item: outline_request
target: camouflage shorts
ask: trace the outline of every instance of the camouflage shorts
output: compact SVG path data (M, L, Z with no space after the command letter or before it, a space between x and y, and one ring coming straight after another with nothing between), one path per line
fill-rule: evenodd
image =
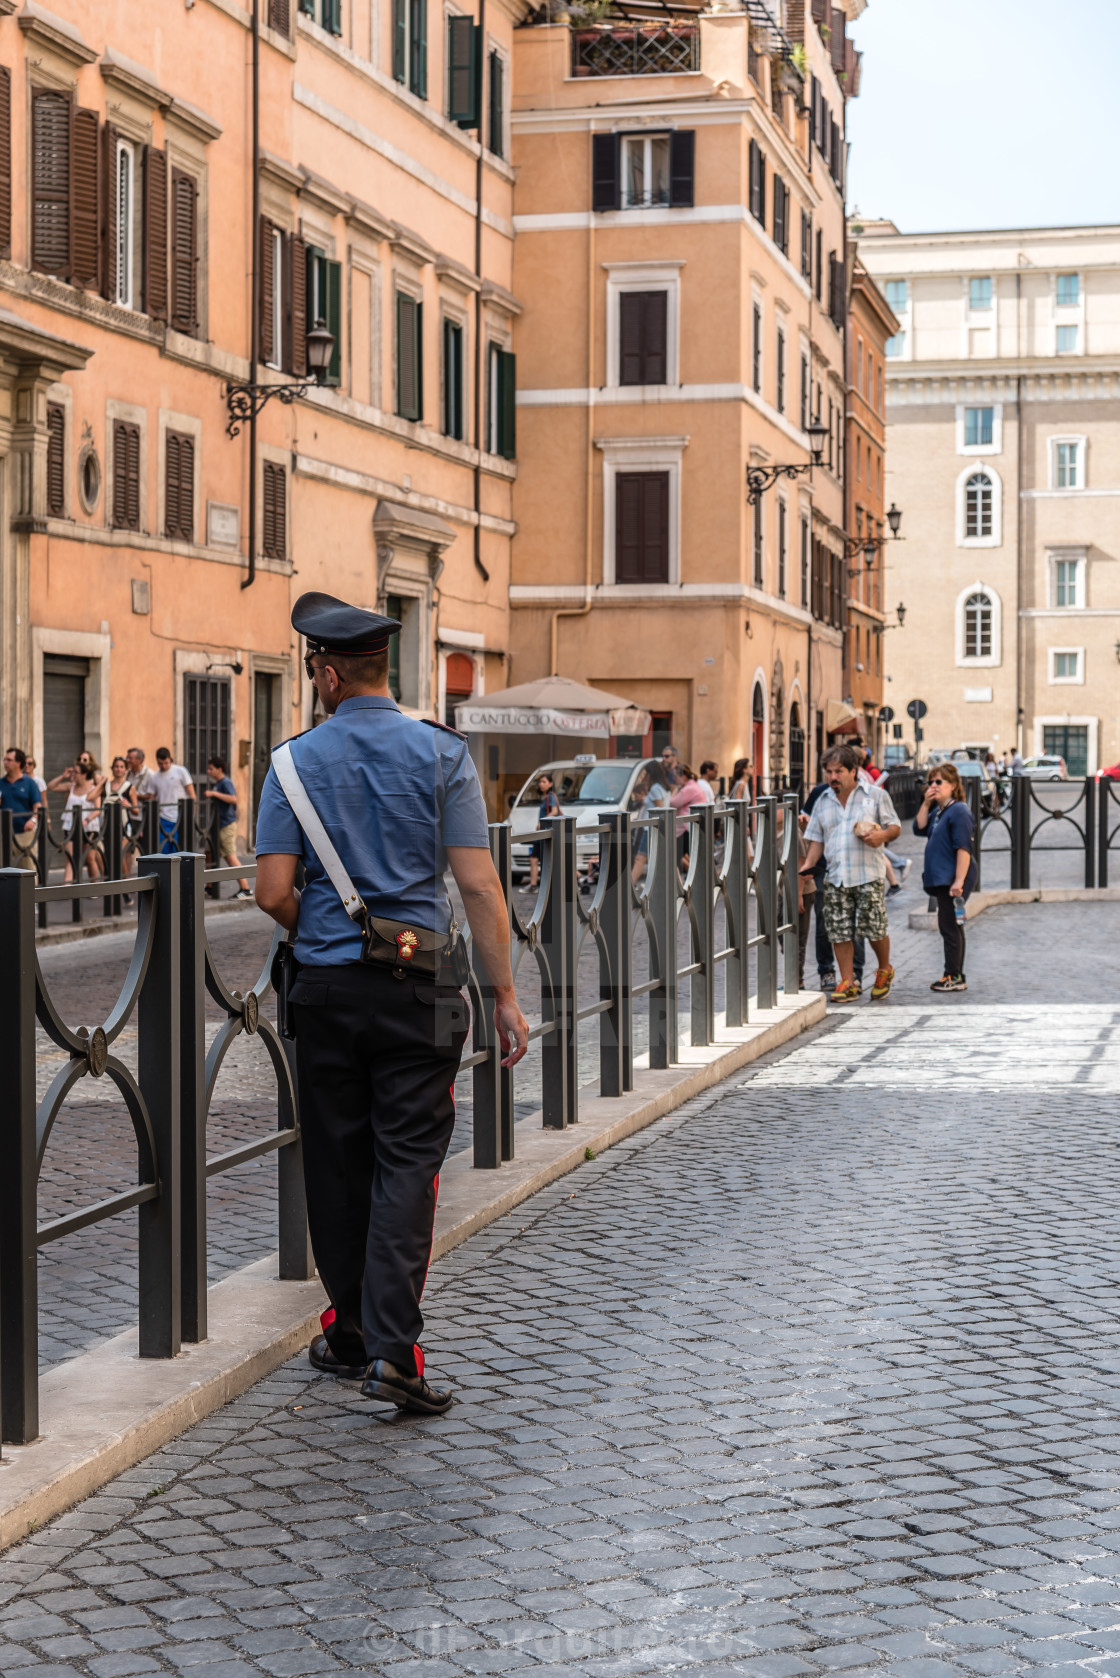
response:
M825 881L822 910L825 931L830 943L849 943L858 935L876 941L888 937L884 882L878 880L859 885L837 886Z

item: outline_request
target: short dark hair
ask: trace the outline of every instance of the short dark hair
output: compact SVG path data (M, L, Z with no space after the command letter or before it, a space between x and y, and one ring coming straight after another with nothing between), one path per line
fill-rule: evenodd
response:
M166 746L162 746L157 749L156 754L157 759L162 758L166 758L170 759L172 755L170 750Z
M209 766L219 769L224 776L228 773L227 765L223 757L215 754L210 756L207 761Z
M710 771L715 771L719 768L717 762L713 760L705 760L701 762L700 769L701 776L705 776Z
M322 662L316 668L332 667L345 686L360 685L379 686L385 679L389 666L389 648L378 653L368 654L345 654L332 651L308 655L313 660L318 659Z
M134 753L144 760L145 754L142 748L136 747L127 748L126 757Z
M25 769L26 765L26 754L18 747L12 746L7 749L9 754L15 757L21 769Z
M822 759L823 766L834 764L854 772L863 767L863 753L850 744L841 744L832 747L825 753Z

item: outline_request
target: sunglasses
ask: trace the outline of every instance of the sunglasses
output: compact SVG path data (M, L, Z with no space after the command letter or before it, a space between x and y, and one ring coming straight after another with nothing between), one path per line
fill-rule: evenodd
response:
M942 785L947 784L943 777L931 777L930 784L931 786L936 785Z

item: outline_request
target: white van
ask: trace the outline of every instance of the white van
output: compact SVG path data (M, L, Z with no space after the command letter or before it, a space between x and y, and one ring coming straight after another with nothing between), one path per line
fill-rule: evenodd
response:
M636 815L642 810L643 794L636 790L648 767L661 768L660 759L600 759L589 756L541 764L526 780L511 809L509 819L514 837L512 856L515 883L528 881L532 847L528 842L518 843L518 837L538 830L541 798L537 783L543 774L551 777L562 815L576 817L578 827L597 826L606 813L627 810ZM583 872L599 852L600 839L596 834L576 841L577 865Z

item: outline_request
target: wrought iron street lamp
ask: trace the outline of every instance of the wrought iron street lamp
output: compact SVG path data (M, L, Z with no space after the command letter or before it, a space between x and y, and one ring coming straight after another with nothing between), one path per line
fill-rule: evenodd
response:
M756 506L764 494L783 477L793 479L812 470L813 466L820 466L825 442L830 434L828 428L817 418L804 428L810 440L811 461L794 464L782 464L765 467L747 467L747 500L749 505Z
M255 418L271 398L278 397L286 406L313 388L325 385L336 340L321 318L307 334L306 342L309 377L285 384L247 382L227 385L226 396L230 417L226 434L231 438L237 437L244 423Z
M863 552L865 568L869 571L874 567L877 554L888 540L903 540L898 534L901 522L902 513L893 502L886 516L891 533L890 539L883 535L874 536L870 533L845 539L844 550L844 559L850 559ZM859 567L847 573L851 578L860 574Z

